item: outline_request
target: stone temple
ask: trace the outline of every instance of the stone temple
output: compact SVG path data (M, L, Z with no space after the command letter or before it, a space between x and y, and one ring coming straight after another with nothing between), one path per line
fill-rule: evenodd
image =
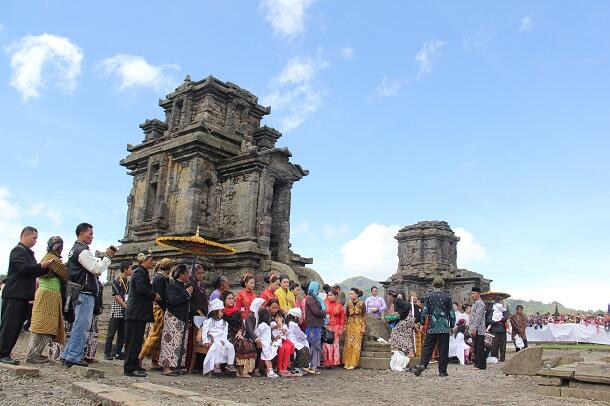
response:
M469 294L473 286L480 287L483 292L489 290L491 281L485 278L480 274L457 267L457 243L460 239L445 221L423 221L402 228L395 237L398 242L398 254L399 260L397 272L383 283L386 289L394 289L406 292L415 291L420 298L432 290L432 279L438 275L444 278L445 284L444 288L452 297L453 301L463 304L470 302Z
M306 266L314 261L310 258L305 258L291 251L290 231L291 190L295 182L308 175L308 171L290 161L291 153L287 148L276 148L275 143L283 134L272 128L261 125L261 120L272 108L259 105L256 96L232 83L221 81L211 76L199 81L192 81L188 75L179 87L159 102L165 113L165 120L151 119L140 125L145 137L139 145L127 145L129 155L120 162L134 179L127 201L128 207L125 235L108 277L112 278L120 261L124 259L133 260L138 252L151 248L157 258L165 256L189 263L191 256L154 245L156 237L164 235L192 236L199 226L201 237L231 245L237 252L235 256L198 258L206 265L208 282L216 275L224 273L235 285L246 271L254 273L260 289L264 274L271 271L288 274L295 281L321 280L318 274Z

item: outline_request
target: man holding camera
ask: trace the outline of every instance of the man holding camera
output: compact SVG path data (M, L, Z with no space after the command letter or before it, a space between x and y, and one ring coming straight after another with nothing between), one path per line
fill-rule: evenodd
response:
M111 258L118 250L112 246L107 248L103 259L95 258L89 247L93 239L93 225L86 223L80 223L76 229L77 240L70 251L68 259L69 281L69 290L77 290L72 296L74 306L75 316L70 338L64 350L64 363L67 368L75 365L88 367L87 362L82 359L86 341L86 334L91 326L96 297L99 293L98 276L108 269L111 262Z

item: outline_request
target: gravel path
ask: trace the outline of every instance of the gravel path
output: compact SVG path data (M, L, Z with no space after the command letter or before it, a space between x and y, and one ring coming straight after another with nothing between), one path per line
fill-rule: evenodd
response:
M157 373L150 373L148 378L139 380L198 392L210 397L223 398L249 404L268 406L283 397L292 406L318 404L349 405L373 403L377 405L402 404L416 402L420 405L470 405L475 404L548 406L553 405L598 405L602 403L573 399L568 400L535 395L536 385L530 377L503 376L500 365L490 365L488 371L478 371L455 364L449 364L449 378L439 378L434 364L419 378L408 373L362 370L347 371L340 369L323 371L321 375L287 379L254 378L250 379L210 378L192 375L177 377L165 377ZM77 397L71 390L71 382L86 379L75 377L73 373L55 364L40 366L40 378L16 377L0 369L0 405L94 405L89 400ZM106 384L127 387L138 380L122 376L122 363L100 361L95 363L94 367L105 371L106 377L97 381ZM153 400L163 404L181 405L188 403L168 396L155 395ZM584 360L593 360L607 355L607 353L583 352ZM24 352L27 334L23 334L17 348L17 355ZM545 351L544 358L562 354L562 350Z

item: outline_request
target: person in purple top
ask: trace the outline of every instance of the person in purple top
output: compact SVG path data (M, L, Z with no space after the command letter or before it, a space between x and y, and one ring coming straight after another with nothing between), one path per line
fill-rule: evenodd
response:
M371 289L371 295L365 300L366 313L378 318L382 317L383 312L385 311L387 307L384 298L378 295L378 289L375 285Z

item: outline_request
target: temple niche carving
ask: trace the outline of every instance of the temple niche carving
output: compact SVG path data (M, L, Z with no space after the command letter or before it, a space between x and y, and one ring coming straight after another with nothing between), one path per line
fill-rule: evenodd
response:
M260 288L264 274L270 271L286 273L295 281L322 280L316 272L306 266L314 261L294 253L290 248L290 225L291 191L294 184L308 175L308 171L290 161L291 153L287 148L276 148L275 143L283 134L272 128L261 125L261 120L272 109L259 105L256 96L232 83L221 81L211 76L199 81L192 81L188 75L179 87L159 102L165 113L165 121L150 119L140 125L145 137L139 145L127 145L129 155L120 162L133 178L132 188L127 199L128 209L123 244L113 264L115 268L122 259L133 259L138 251L153 247L156 257L169 256L188 263L190 256L154 245L156 237L163 235L193 235L199 225L201 237L229 244L238 251L235 256L200 258L208 268L207 279L223 272L236 284L244 271L254 272Z
M486 279L480 274L457 267L457 244L460 239L453 231L446 221L424 221L402 228L395 237L398 242L398 254L399 260L397 272L382 284L387 288L407 292L416 291L418 296L422 297L432 290L432 279L439 274L445 281L445 290L452 296L453 300L461 304L469 302L469 294L473 286L480 287L482 291L489 291L491 280Z

